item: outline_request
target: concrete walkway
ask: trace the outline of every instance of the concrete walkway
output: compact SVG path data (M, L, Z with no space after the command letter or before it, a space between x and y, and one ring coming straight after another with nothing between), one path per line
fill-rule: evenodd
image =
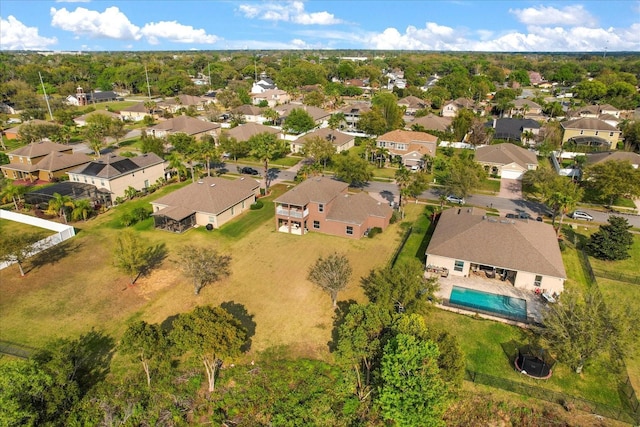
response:
M500 181L500 191L498 197L502 198L511 199L522 199L522 182L519 180L502 178Z

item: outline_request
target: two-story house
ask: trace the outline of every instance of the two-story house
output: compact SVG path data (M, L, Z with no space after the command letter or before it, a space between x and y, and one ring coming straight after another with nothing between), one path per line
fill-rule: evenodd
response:
M313 138L319 138L331 142L335 149L335 152L339 153L352 148L355 144L355 137L351 135L329 128L319 128L300 137L290 143L292 153L302 153L307 142Z
M325 177L314 177L306 180L275 200L276 208L276 230L282 232L291 234L302 235L309 231L323 233L357 239L363 237L371 228L378 227L384 230L389 224L392 214L392 210L388 204L377 201L364 192L353 194L348 193L348 184Z
M278 105L290 103L291 99L290 95L286 91L278 89L271 89L263 92L250 95L253 105L260 105L263 101L267 103L268 107L272 108Z
M388 157L400 156L402 160L402 164L410 168L417 168L422 167L423 159L425 155L435 158L438 138L428 133L422 132L403 130L394 130L384 134L377 138L376 145L388 151Z
M79 166L90 162L91 158L82 153L73 153L72 146L59 144L48 141L41 141L43 142L32 143L7 153L10 163L0 166L0 169L5 177L9 179L31 181L29 182L42 181L49 182L61 177L66 176L66 172Z
M371 111L371 104L367 102L357 102L346 106L341 108L340 111L344 114L346 125L348 131L354 131L358 129L358 124L360 117L363 113Z
M580 118L560 123L563 129L563 135L562 144L571 143L578 145L583 145L601 148L605 150L609 150L616 149L618 141L621 135L621 131L617 128L609 124L602 120L595 118Z

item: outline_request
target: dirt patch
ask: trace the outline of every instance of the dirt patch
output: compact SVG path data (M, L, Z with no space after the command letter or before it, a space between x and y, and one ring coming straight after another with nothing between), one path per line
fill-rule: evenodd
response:
M184 280L180 271L174 268L163 268L151 272L149 275L139 278L133 288L135 292L146 300L150 300L153 293L167 288Z

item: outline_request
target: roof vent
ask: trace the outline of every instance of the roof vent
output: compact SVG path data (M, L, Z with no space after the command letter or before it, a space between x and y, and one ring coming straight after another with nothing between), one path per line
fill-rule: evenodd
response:
M242 177L240 179L241 181L245 179L246 178Z
M198 184L203 184L203 181L197 181Z
M214 183L210 184L210 187L215 187L215 185L217 184Z

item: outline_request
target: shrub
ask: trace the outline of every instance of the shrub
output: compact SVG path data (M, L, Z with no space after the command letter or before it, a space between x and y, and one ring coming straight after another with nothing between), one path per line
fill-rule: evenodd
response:
M400 216L399 212L395 210L394 210L390 219L390 224L393 224L397 222Z
M264 205L264 204L261 200L257 200L256 202L250 205L250 210L257 210L261 209Z
M376 235L382 232L382 229L379 227L374 227L370 229L368 235L369 238L373 238Z
M136 207L131 213L131 214L136 221L142 221L150 217L151 213L151 212L143 207Z
M126 213L121 216L121 221L123 226L128 227L132 225L136 222L132 215L130 213Z

